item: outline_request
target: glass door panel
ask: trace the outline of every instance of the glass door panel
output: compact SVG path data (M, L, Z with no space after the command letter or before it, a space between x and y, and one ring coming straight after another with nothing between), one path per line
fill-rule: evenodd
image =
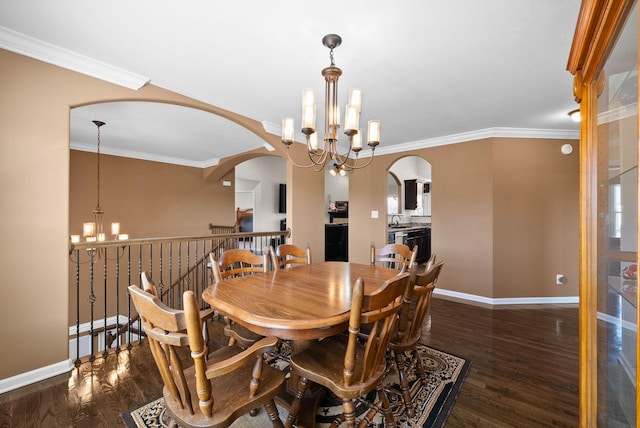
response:
M598 222L598 426L634 427L636 419L636 361L638 302L637 296L638 182L638 87L637 59L638 38L636 5L633 9L604 67L604 88L598 99L597 133L598 153L598 192L597 196Z

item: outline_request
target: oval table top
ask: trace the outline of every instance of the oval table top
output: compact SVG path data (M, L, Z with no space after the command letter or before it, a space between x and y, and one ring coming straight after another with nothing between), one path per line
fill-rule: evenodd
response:
M278 337L282 339L318 339L330 336L345 330L348 322L352 288L357 278L364 279L365 295L370 294L376 290L388 279L398 274L398 270L362 264L342 262L315 262L308 265L229 279L213 284L203 291L203 298L213 308L236 322L261 335Z

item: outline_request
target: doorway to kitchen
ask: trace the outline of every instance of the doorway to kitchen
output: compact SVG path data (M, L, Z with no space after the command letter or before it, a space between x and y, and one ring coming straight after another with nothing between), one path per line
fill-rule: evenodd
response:
M431 164L423 158L416 156L409 156L398 159L390 168L388 174L387 222L388 226L387 243L402 243L412 248L418 245L418 262L423 264L431 255L431 234L432 220L431 216L432 198L432 184Z

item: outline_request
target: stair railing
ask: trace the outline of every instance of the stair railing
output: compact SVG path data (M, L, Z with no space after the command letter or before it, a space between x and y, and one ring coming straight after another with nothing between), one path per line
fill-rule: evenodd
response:
M212 234L199 236L134 239L123 241L86 242L71 244L69 253L70 263L70 305L69 352L70 358L77 366L84 360L92 361L99 357L130 348L142 339L142 327L126 290L130 284L140 285L140 275L144 270L149 272L160 293L162 301L169 307L182 309L182 293L187 290L193 290L202 308L206 306L201 297L202 291L211 283L208 264L208 256L212 251L217 257L228 248L247 248L260 255L265 247L278 245L290 236L290 229L286 231Z

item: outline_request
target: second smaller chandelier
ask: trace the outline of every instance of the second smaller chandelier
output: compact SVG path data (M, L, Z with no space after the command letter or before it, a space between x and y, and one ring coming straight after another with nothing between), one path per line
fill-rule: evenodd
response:
M363 147L362 140L362 133L359 125L362 95L360 89L351 89L345 113L344 133L349 139L349 149L341 155L338 150L338 131L340 127L340 111L338 103L338 79L342 74L342 70L334 65L333 49L341 45L342 40L340 36L335 34L327 34L322 40L323 45L330 49L330 66L323 69L322 74L325 79L324 143L321 149L318 144L318 134L316 128L316 107L313 89L304 89L302 95L302 127L301 132L306 136L307 150L311 163L307 165L300 165L293 161L289 153L289 147L295 141L294 118L283 118L282 123L282 141L286 147L289 160L297 167L312 167L317 171L323 171L327 162L333 162L332 172L338 172L344 175L344 171L349 171L366 167L372 161L375 150L380 141L380 120L368 120L367 144L371 149L371 156L368 162L358 165L358 156ZM353 161L347 162L353 151L354 157Z

